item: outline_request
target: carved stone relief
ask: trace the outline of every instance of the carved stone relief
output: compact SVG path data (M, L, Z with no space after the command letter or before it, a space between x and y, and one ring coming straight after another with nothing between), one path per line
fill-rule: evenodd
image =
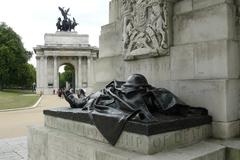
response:
M168 36L169 32L168 21L168 5L167 0L121 0L121 13L123 28L123 47L125 54L125 60L129 60L133 59L137 57L146 57L163 56L168 54L169 48L169 40Z

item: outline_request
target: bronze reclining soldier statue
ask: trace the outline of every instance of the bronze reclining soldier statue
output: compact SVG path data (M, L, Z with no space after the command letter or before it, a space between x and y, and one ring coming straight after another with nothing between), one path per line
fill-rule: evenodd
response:
M190 107L180 100L174 94L167 90L162 88L156 88L148 84L147 80L143 75L139 74L133 74L128 78L126 82L118 81L113 81L106 86L105 88L86 97L78 98L68 91L64 93L65 98L69 103L72 108L80 108L84 111L87 111L91 120L106 139L113 145L116 143L123 129L126 122L131 119L132 120L139 121L145 123L153 123L159 120L154 117L154 113L159 113L169 115L188 116L188 114L206 115L209 113L206 109L198 107Z

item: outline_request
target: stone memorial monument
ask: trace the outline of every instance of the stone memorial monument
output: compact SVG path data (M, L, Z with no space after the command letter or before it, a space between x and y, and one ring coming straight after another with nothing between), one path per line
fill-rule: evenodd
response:
M95 94L79 99L66 92L65 96L71 107L63 107L44 111L45 122L43 127L36 126L29 129L28 143L29 147L29 160L45 159L52 160L71 160L75 159L90 160L202 160L240 160L240 140L233 138L240 135L239 113L240 105L240 82L239 27L240 29L239 16L240 0L131 0L111 0L109 4L109 24L102 26L99 47L99 57L93 61L92 74L92 88ZM124 82L129 76L137 73L145 76L149 84L158 88L166 88L166 93L173 93L174 96L167 96L169 101L177 98L174 104L179 104L179 99L191 106L200 106L205 108L211 117L205 114L175 115L163 113L159 114L150 109L150 114L138 114L129 114L129 108L124 107L129 105L129 99L138 102L137 94L129 94L127 98L121 94L126 93L122 90L129 81ZM145 85L141 89L149 92L138 92L154 98L149 101L142 98L148 104L154 104L155 98L162 94L155 94ZM117 110L109 114L109 108L106 104L111 105L117 103ZM136 103L135 107L141 110L143 103ZM119 118L118 114L126 116L130 115L129 119ZM151 114L157 121L143 121L147 118L152 120ZM114 83L114 79L122 83ZM119 112L119 108L127 112ZM119 131L119 125L121 132L112 132L115 130ZM114 100L104 94L112 96Z
M231 138L239 135L239 120L240 98L239 94L240 88L240 82L239 77L240 73L239 34L239 1L204 0L112 0L110 3L110 13L109 24L102 27L100 39L99 58L96 62L95 74L96 82L96 89L102 87L113 79L124 80L130 75L136 73L143 74L148 80L150 84L168 89L190 105L195 106L202 106L206 107L213 118L213 122L212 126L213 136L217 138ZM161 21L162 25L154 30L154 36L150 36L147 28L153 24L157 25ZM151 13L155 10L155 15L159 15L157 19L152 18ZM161 47L154 47L155 39L157 39L152 37L158 37L157 44ZM128 32L130 26L131 36L127 36ZM113 64L117 67L106 67ZM137 37L146 37L145 39Z
M110 83L102 90L88 96L80 98L76 98L73 93L66 91L64 94L65 98L69 103L71 107L62 107L48 110L44 110L45 120L45 127L30 128L29 145L29 158L32 159L88 159L93 160L102 158L108 160L108 156L103 155L111 148L116 148L116 152L123 150L133 151L140 155L153 155L159 152L178 148L179 147L189 146L202 141L211 136L211 123L212 119L208 114L207 110L203 108L189 106L180 100L168 90L161 88L156 88L150 85L144 76L139 74L134 74L125 82L116 80ZM120 155L113 155L112 159L118 159Z

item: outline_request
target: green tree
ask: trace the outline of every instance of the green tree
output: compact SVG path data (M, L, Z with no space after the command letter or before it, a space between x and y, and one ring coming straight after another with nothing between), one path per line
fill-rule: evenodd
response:
M16 33L8 26L4 23L1 23L0 26L0 90L4 87L11 86L26 86L28 82L34 80L34 76L32 74L34 67L27 64L27 60L31 58L32 54L32 52L26 51L21 40L20 36Z
M12 83L18 86L20 86L24 88L30 88L32 87L32 83L36 81L36 71L33 65L26 63L24 64L23 64L17 69L17 73L14 80L12 80L16 83Z
M11 64L13 62L14 56L9 50L8 48L4 46L0 46L0 91L3 88L5 83L6 83L10 76L9 73L10 69L9 64Z
M64 72L62 73L60 73L59 78L59 82L60 88L66 87L65 86L66 81L70 83L72 85L74 84L72 84L74 72L74 67L70 65L65 65L64 68Z

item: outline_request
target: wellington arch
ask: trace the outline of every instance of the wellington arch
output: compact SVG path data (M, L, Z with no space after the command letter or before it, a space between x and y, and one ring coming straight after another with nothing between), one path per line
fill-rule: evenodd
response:
M93 67L95 59L98 57L98 48L94 47L89 44L89 35L81 35L76 32L57 32L53 34L45 34L44 39L44 45L39 45L34 48L36 54L37 68L37 79L36 77L37 83L36 92L44 94L52 94L54 89L56 91L59 87L59 81L58 70L61 65L68 64L73 65L75 73L74 79L75 89L84 88L87 90L91 90L91 86L94 82L94 78Z

